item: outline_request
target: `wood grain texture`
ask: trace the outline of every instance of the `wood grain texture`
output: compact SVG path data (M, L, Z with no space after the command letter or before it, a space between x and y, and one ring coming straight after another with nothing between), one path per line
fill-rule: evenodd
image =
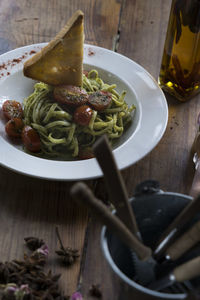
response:
M102 299L107 300L117 300L121 298L119 298L120 292L120 280L117 278L113 278L111 270L101 251L101 243L100 238L102 226L98 221L91 216L91 220L89 224L88 237L88 242L86 255L86 259L84 263L82 276L81 281L81 290L86 300L91 300L95 299L90 293L90 289L93 284L100 286L100 290L102 294Z
M119 26L120 35L120 39L118 48L118 52L123 54L127 56L143 66L145 68L155 77L158 76L164 43L168 20L171 3L171 0L166 0L162 1L158 0L141 1L135 0L126 0L124 3Z
M108 5L106 1L72 0L65 1L63 0L58 1L56 0L36 0L32 1L28 0L9 0L0 2L0 22L1 26L0 33L0 38L4 39L6 45L8 43L6 50L25 45L42 42L47 42L57 34L71 16L77 9L81 9L85 15L85 42L108 48L112 48L113 39L117 31L120 8L120 1L110 0ZM0 48L1 52L4 50L4 40Z
M24 237L33 236L42 238L49 246L50 252L48 268L52 268L53 272L62 274L61 281L62 289L69 295L76 290L80 269L81 257L78 262L69 268L63 267L59 262L58 257L54 251L59 249L59 244L55 232L55 226L59 227L64 246L79 249L81 256L83 251L85 237L85 233L87 225L87 209L80 208L71 201L69 194L69 189L72 183L48 181L36 179L13 173L0 167L0 204L1 208L0 213L0 229L1 261L10 260L23 257L23 253L28 251L24 245Z
M196 132L197 124L197 116L200 110L199 95L188 102L182 103L170 96L166 95L169 108L169 116L167 129L163 137L156 148L141 161L137 163L123 172L130 195L137 184L144 180L150 179L154 179L159 181L162 189L176 192L189 193L190 188L194 171L194 167L192 161L192 157L190 152ZM126 0L123 9L120 24L120 40L118 48L119 52L129 57L140 64L157 80L159 73L169 14L171 1L150 0L148 1ZM131 37L127 43L127 36Z
M23 238L27 236L37 236L44 239L50 248L49 266L57 273L62 273L61 282L61 287L66 294L71 295L77 288L79 280L81 267L84 260L83 252L88 219L87 210L79 207L72 202L69 196L69 189L73 183L68 183L52 181L48 181L27 177L13 172L0 167L0 203L1 207L0 216L0 241L1 249L0 253L2 261L8 260L16 258L21 258L25 250ZM85 42L112 49L118 27L121 5L121 1L111 0L107 6L107 1L73 0L68 1L64 0L57 1L55 0L37 0L33 1L29 0L6 0L0 1L0 54L18 47L34 43L47 42L57 34L57 33L77 9L81 9L85 15ZM59 245L55 233L55 225L59 226L64 245L76 248L80 250L81 256L78 262L70 268L65 268L59 265L55 252Z
M145 180L153 179L159 181L161 188L166 191L170 191L188 194L190 189L194 172L194 167L192 161L191 147L197 130L197 116L200 110L199 95L192 99L190 102L182 103L170 96L166 95L169 108L169 118L166 132L156 148L143 159L122 172L129 195L133 195L136 185ZM146 1L136 0L126 0L123 5L119 25L119 43L117 49L118 52L127 56L143 66L156 79L158 78L168 20L171 1L150 0ZM123 299L123 295L120 296L120 280L110 276L110 271L101 252L97 243L94 238L96 232L100 232L100 227L94 220L90 228L87 258L83 275L83 291L87 292L91 283L102 283L103 299L107 300L114 299ZM107 192L103 180L98 182L97 191L104 201L107 201ZM112 297L110 290L114 287ZM95 258L100 257L101 263ZM95 274L91 275L92 267ZM94 229L94 223L97 228L98 229ZM96 271L93 269L96 265ZM95 251L95 255L91 254ZM102 274L102 267L104 271Z

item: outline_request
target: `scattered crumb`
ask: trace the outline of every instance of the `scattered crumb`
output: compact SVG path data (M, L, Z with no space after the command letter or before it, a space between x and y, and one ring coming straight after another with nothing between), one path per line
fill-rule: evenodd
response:
M94 297L98 298L102 298L102 293L100 289L100 285L96 284L92 284L89 290L89 294Z
M10 69L20 63L24 61L23 60L27 58L29 56L27 55L32 55L36 53L38 51L32 50L28 53L28 52L23 53L25 54L17 58L11 59L13 60L8 60L7 62L3 62L0 66L0 71L5 71L1 73L0 74L0 78L6 76L10 75L10 72L5 72L9 67ZM40 50L40 47L36 47L39 48Z
M90 47L88 50L88 56L92 56L96 54L95 53Z
M36 51L34 50L32 50L28 53L31 55L36 53Z

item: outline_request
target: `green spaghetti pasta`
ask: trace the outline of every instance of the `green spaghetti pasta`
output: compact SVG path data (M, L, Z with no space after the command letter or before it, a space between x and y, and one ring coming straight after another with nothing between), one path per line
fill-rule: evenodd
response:
M92 146L97 138L101 135L106 134L111 142L120 137L123 133L126 125L132 120L132 116L131 112L135 109L135 105L129 107L125 101L126 92L124 90L120 95L116 90L116 84L107 85L99 76L97 70L91 70L86 77L83 73L83 85L82 87L89 95L97 91L109 92L112 96L112 101L108 108L107 108L102 111L93 110L91 119L88 125L84 126L77 124L73 121L73 114L65 110L54 100L53 93L53 87L43 83L36 83L32 94L24 100L24 120L25 124L33 127L39 134L41 141L41 152L39 155L47 157L70 159L78 157L80 149L84 149Z

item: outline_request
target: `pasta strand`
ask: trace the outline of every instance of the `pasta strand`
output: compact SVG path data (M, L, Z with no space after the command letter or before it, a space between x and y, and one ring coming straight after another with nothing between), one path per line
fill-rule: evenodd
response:
M53 98L53 87L43 83L39 83L35 84L34 91L28 98L24 99L24 121L26 125L30 125L37 131L40 136L42 147L41 156L52 158L72 159L78 157L80 149L91 147L99 136L106 133L111 142L118 138L123 134L125 126L132 121L132 116L131 112L135 110L135 106L133 105L129 107L125 101L126 92L124 90L120 95L116 90L116 84L107 84L100 78L97 70L91 70L86 77L83 73L83 85L82 87L89 95L99 90L111 93L112 99L110 106L102 111L93 110L92 117L88 126L83 126L75 124L73 120L73 116L72 112L64 110Z

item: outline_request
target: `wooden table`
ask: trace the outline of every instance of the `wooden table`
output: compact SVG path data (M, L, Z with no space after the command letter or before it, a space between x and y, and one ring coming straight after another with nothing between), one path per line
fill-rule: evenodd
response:
M89 294L89 289L92 284L100 284L104 300L117 300L120 288L109 273L109 269L102 255L100 247L100 233L101 227L97 221L89 217L86 209L80 208L71 201L68 193L71 183L42 180L21 175L0 167L0 255L2 261L21 258L24 247L23 238L27 236L36 236L44 239L48 245L51 251L49 263L53 271L62 273L61 285L66 294L70 295L79 288L86 299L94 299ZM166 0L51 0L0 0L0 53L22 46L35 43L49 41L61 28L76 9L81 9L85 14L85 39L86 43L97 45L116 51L134 60L145 68L157 79L159 72L171 1ZM197 129L196 121L200 106L199 95L189 102L181 103L171 97L167 96L169 107L169 119L167 129L158 146L142 160L122 172L130 196L136 185L145 179L154 179L159 181L163 190L184 193L189 193L194 171L190 150ZM55 233L55 225L59 226L64 245L80 249L81 257L79 261L70 268L61 267L57 262L54 251L58 248L58 243ZM106 194L102 180L97 180L97 194L104 198Z

